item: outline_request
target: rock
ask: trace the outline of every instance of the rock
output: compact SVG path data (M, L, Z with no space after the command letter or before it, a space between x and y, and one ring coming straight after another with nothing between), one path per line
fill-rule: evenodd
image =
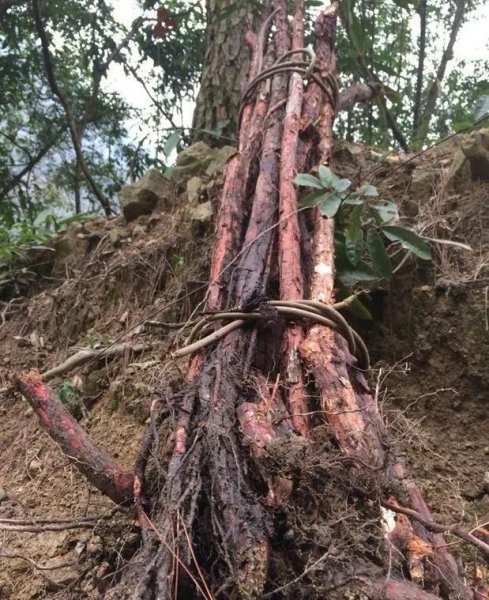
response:
M173 170L172 177L177 183L181 184L193 177L197 177L204 174L208 176L213 176L222 171L229 158L236 153L236 148L232 146L226 146L219 148L212 148L203 142L197 142L180 153L177 158L176 164Z
M55 239L53 244L56 255L56 267L59 268L70 263L77 263L81 258L87 254L90 242L87 238L83 224L75 222L70 224L66 232Z
M151 213L158 204L165 209L170 208L173 189L172 183L161 174L158 170L153 168L148 171L139 182L132 184L121 189L119 193L119 200L122 212L127 221L133 220L142 215Z
M213 216L213 212L212 203L209 201L201 204L191 210L190 216L192 223L192 231L193 235L197 237L205 234L209 226L212 222Z
M172 177L177 183L182 183L190 178L204 173L207 168L211 163L215 156L215 151L203 142L198 142L183 150L177 157L176 164L173 170Z
M461 148L466 158L470 162L471 178L474 180L489 180L489 129L480 129L461 137L460 142Z
M215 151L215 157L209 165L206 170L206 174L211 177L216 175L222 172L225 166L230 159L232 157L237 153L237 149L233 146L223 146Z
M0 487L0 503L8 499L8 495L4 488Z
M187 194L189 202L194 203L198 201L204 182L200 177L191 177L187 182Z
M192 210L190 216L192 221L208 222L212 219L213 215L212 203L208 200L207 202L200 204Z
M432 195L434 181L433 174L431 171L425 169L425 167L421 165L414 170L411 177L411 184L410 188L411 194L419 200L427 199Z
M127 239L130 235L128 231L120 227L116 227L109 231L108 236L110 241L114 246L118 246L122 240Z
M465 183L471 179L471 173L470 164L461 148L459 148L454 152L453 157L447 176L447 180L451 182L456 186L459 186Z
M42 469L42 463L36 459L32 459L29 464L28 468L29 472L31 475L35 475L39 473Z

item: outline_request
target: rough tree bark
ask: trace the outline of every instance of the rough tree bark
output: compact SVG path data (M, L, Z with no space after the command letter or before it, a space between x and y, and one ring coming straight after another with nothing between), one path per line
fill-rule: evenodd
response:
M237 118L243 90L249 66L249 55L246 44L246 35L253 25L252 2L237 3L233 0L206 0L207 25L206 30L206 48L200 88L196 102L193 126L196 130L212 131L223 124L221 135L228 137L236 137L237 129ZM208 139L215 144L215 139L197 131L195 135L196 139Z
M293 180L296 172L310 170L330 160L336 97L334 50L337 2L321 11L314 25L316 62L305 74L314 76L305 88L297 67L304 64L302 0L295 0L291 22L287 17L287 0L274 0L259 36L247 36L252 52L250 79L260 76L255 95L247 94L241 117L239 152L228 165L217 224L206 309L211 313L202 324L207 334L219 325L220 313L238 307L236 324L216 342L202 348L191 360L185 388L172 401L175 415L173 451L160 489L144 478L145 463L151 451L156 452L153 427L144 442L134 477L134 501L142 532L142 547L125 569L118 587L106 593L106 599L237 598L248 600L271 597L344 598L347 593L368 598L432 600L441 597L474 598L461 578L419 491L387 443L383 424L360 364L352 353L359 341L347 326L340 335L332 319L344 323L334 309L334 224L315 209L301 210ZM36 410L46 426L46 403ZM270 17L275 27L271 41L267 41ZM296 312L283 319L284 304ZM68 435L68 452L74 439ZM25 394L37 395L24 386Z

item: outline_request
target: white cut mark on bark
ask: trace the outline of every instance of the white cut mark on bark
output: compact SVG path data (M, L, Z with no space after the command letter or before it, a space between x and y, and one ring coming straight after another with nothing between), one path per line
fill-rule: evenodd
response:
M332 273L332 268L331 266L324 263L320 263L315 266L314 270L317 274L322 276L331 275Z
M395 529L396 521L395 519L396 515L394 511L381 507L381 512L383 524L383 529L386 536L387 536Z

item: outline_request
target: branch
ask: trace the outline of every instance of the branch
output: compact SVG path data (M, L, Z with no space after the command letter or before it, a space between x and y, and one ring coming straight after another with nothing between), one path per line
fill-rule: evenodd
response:
M46 73L51 91L58 99L64 110L70 132L75 153L83 173L91 189L103 208L106 215L110 216L112 212L109 201L104 195L91 175L84 159L77 127L71 106L67 98L58 86L55 75L52 59L49 48L49 42L40 16L38 0L33 0L33 9L36 28L41 42L43 59Z
M373 83L361 84L355 84L349 87L340 93L337 104L337 112L350 109L357 103L361 103L368 102L376 96L380 96L383 95L383 88L381 84L377 82L371 82Z
M138 17L133 23L132 27L125 37L113 50L102 64L97 64L97 59L95 59L93 69L93 75L92 90L86 105L85 114L82 120L84 125L95 117L94 112L99 93L101 80L105 76L110 65L119 55L122 50L127 46L143 22L144 21L143 17Z
M57 366L43 373L41 376L45 382L57 376L65 373L81 365L98 357L109 358L126 352L141 353L152 348L151 344L142 344L134 345L130 343L122 343L107 348L97 349L83 349L73 355Z
M466 0L458 0L448 43L443 53L442 58L438 67L435 79L430 87L426 103L421 120L418 127L414 132L413 139L420 141L425 137L432 117L434 112L439 94L442 81L444 78L448 62L453 58L453 48L459 31L464 19L466 4Z
M133 486L134 478L133 473L123 470L105 449L96 446L89 437L63 405L50 387L43 383L40 375L35 370L27 373L13 374L13 381L16 388L25 398L36 414L49 435L58 444L65 455L98 490L118 504L125 504L131 502L133 498Z
M48 531L61 531L69 529L73 529L88 528L93 529L101 522L112 518L116 511L121 510L117 507L108 513L103 515L87 516L74 520L56 518L42 519L12 519L0 518L0 530L34 533L40 533Z
M421 514L414 510L400 506L396 502L382 501L381 504L383 507L395 512L403 514L417 521L429 531L433 533L449 533L462 540L477 547L488 560L489 558L489 545L472 534L479 528L473 528L469 531L466 531L462 528L458 526L447 526L439 524L431 520L424 518Z
M394 137L401 147L406 153L409 152L409 146L405 137L398 125L394 117L388 108L384 96L378 95L377 97L383 116ZM368 81L372 81L377 84L382 85L378 77L369 67L362 54L358 53L357 63L364 76ZM343 9L343 5L340 5L340 17L350 42L354 48L355 46L351 34L351 24L346 13Z
M417 77L415 95L415 100L413 110L413 132L418 131L421 119L421 97L423 84L424 64L426 52L426 31L427 19L426 14L427 4L427 0L420 0L419 8L420 22L419 54L418 59Z
M24 0L0 0L0 23L6 13L11 7L16 6L21 4L26 1Z
M25 175L27 174L41 161L57 142L61 134L65 131L66 127L64 125L46 145L41 148L37 154L32 157L24 168L11 179L6 182L4 186L0 190L0 201L2 201L11 190L18 185Z
M53 565L40 565L30 558L23 555L19 553L14 553L4 549L4 547L0 547L0 558L15 559L25 561L37 570L43 571L46 570L53 570L65 568L74 566L78 564L77 562L70 562L60 563Z

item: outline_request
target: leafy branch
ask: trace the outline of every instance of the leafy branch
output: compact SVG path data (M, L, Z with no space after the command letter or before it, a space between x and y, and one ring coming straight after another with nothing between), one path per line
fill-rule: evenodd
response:
M52 92L58 99L64 110L77 160L80 168L94 194L99 201L106 215L110 216L112 212L109 201L105 196L92 176L85 161L82 150L78 126L76 122L70 102L58 85L55 74L54 67L49 47L49 42L42 20L40 13L38 0L33 0L33 6L34 18L38 35L41 42L43 61L49 85Z
M389 280L396 270L392 263L393 254L398 254L399 249L409 252L423 260L431 260L431 253L427 241L400 223L397 205L393 202L380 199L376 187L367 183L355 190L351 189L351 180L337 177L328 167L321 165L318 170L318 176L302 173L295 178L296 185L314 189L301 200L302 207L317 207L322 217L335 218L336 224L335 240L336 268L338 279L343 283L359 281Z

